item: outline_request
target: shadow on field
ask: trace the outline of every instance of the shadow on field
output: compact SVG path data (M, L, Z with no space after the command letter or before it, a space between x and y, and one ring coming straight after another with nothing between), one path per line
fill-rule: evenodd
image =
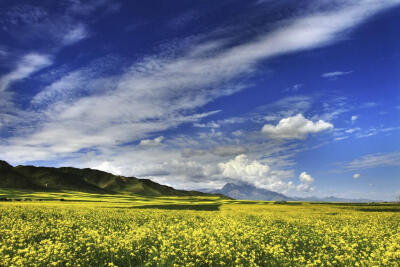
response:
M279 205L303 205L303 202L294 202L280 201L276 201L272 204Z
M354 209L358 211L369 212L400 212L400 207L398 208L360 208Z
M135 206L131 208L138 209L154 209L173 210L189 210L208 211L218 211L220 206L220 204L207 204L193 205L177 204L174 204L170 205L151 205Z

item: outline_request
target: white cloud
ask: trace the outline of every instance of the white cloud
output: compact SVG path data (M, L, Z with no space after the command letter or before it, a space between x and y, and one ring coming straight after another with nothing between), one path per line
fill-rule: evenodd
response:
M346 133L350 133L350 134L361 130L361 128L357 127L358 128L353 128L345 130Z
M118 68L118 57L106 56L90 62L88 66L68 72L44 88L37 94L33 98L31 101L32 105L45 107L48 105L56 105L58 101L62 103L73 102L80 98L84 95L91 96L95 94L100 95L106 91L110 91L115 89L119 81L118 77L105 75L112 68Z
M24 47L26 42L40 43L46 41L43 48L53 52L60 49L66 45L70 45L79 41L88 36L87 26L82 22L88 22L88 25L96 22L106 14L116 11L115 7L119 5L116 1L102 0L89 0L85 1L75 0L68 1L54 2L51 12L47 12L48 9L39 3L30 1L24 4L18 3L2 9L2 29L8 32L10 37L16 41L22 43Z
M132 64L128 70L113 77L90 77L86 80L82 79L82 75L68 73L36 96L37 103L50 102L45 108L34 114L41 123L30 125L19 132L0 146L0 157L12 159L21 162L30 160L49 159L57 157L76 156L83 149L117 149L121 144L143 139L153 133L173 128L183 123L196 123L202 118L212 115L219 111L196 114L197 109L220 97L232 94L246 88L246 84L238 84L236 79L243 75L252 74L257 68L257 64L267 59L281 55L321 47L342 39L346 31L378 12L399 3L399 1L384 1L366 0L362 1L341 1L334 5L328 5L329 9L313 11L305 10L302 15L285 21L281 21L275 30L266 32L246 43L226 46L226 39L215 40L214 36L203 36L175 53L153 55ZM304 123L302 131L295 134L285 133L288 138L304 138L308 133L321 131L334 127L325 121L313 122L298 116L286 118L296 118ZM308 108L311 103L304 97L302 102L297 98L298 106L290 110L291 114L278 113L279 118L291 116ZM86 27L78 25L67 37L70 41L79 40L86 34ZM100 90L80 95L79 86L93 83L106 85ZM18 69L11 77L23 78L34 71L23 71ZM225 136L220 132L213 132L213 138L221 140ZM167 161L181 156L180 152L165 157ZM160 162L154 163L154 156L145 158L154 165L163 166ZM274 174L270 171L270 176L279 177L277 184L281 183L282 174ZM12 78L7 82L2 81L2 87L7 88ZM110 161L110 159L103 159L94 166ZM74 84L74 77L78 77L78 85ZM287 107L294 101L285 101ZM218 157L209 152L207 156ZM111 158L115 156L110 153L106 155ZM183 178L191 174L182 174ZM61 35L72 29L68 28ZM171 50L178 49L171 46Z
M356 179L360 178L361 174L357 173L353 175L353 178Z
M268 174L270 170L270 167L255 160L251 162L246 155L242 154L237 156L233 159L225 163L220 163L219 166L222 172L222 175L230 178L247 181L254 183L255 182L261 182L260 180L264 179Z
M355 115L354 115L352 116L351 117L351 121L354 122L358 119L359 116Z
M321 76L321 77L326 78L335 78L339 76L341 76L348 75L352 73L352 71L333 71L335 72L331 72L323 73Z
M307 192L312 191L315 189L312 186L313 182L314 184L315 179L310 175L305 172L302 172L299 176L300 184L295 188L299 191Z
M222 157L234 156L246 153L249 151L246 147L237 145L226 145L224 146L218 146L208 149L201 149L197 150L188 148L184 149L183 149L181 153L183 157L187 158L197 156L203 156L207 154L211 154L215 156Z
M5 91L9 87L11 83L28 77L32 74L52 64L51 58L47 55L32 53L24 56L17 64L16 68L12 71L4 76L0 77L0 91Z
M301 88L305 85L301 84L295 84L290 87L285 89L284 91L287 92L296 92L300 90L300 88Z
M261 131L263 133L274 139L304 139L308 134L321 132L333 128L333 124L320 120L316 122L313 122L307 119L301 114L297 114L296 116L281 119L277 125L272 125L268 124L264 125Z
M144 146L156 146L161 144L161 143L164 139L164 137L162 136L158 136L160 137L157 137L153 139L145 139L140 141L139 145Z
M232 135L236 137L240 137L244 135L244 132L241 130L237 130L233 132L232 131Z
M242 146L236 146L230 145L232 146L219 146L209 151L215 155L223 157L228 156L244 154L245 153L249 150Z
M360 106L363 108L371 108L379 106L381 104L379 104L375 102L367 102L365 103L364 103Z
M400 130L400 127L389 127L385 128L381 127L373 127L363 130L360 129L357 133L356 136L358 138L363 138L373 136L380 134L384 134L387 135L391 134L392 131L395 131Z
M213 121L206 123L194 123L193 125L194 127L203 128L219 128L220 126L219 124Z
M288 189L288 183L284 181L286 177L287 173L281 178L279 171L272 171L268 165L257 160L250 160L247 155L243 154L237 156L233 159L227 162L218 164L220 171L222 176L236 180L245 182L250 183L258 187L264 188L272 190L276 190L280 191Z
M92 167L94 169L95 169L111 173L115 175L122 175L122 173L121 168L115 166L112 162L106 161L105 161L100 164Z
M302 183L306 183L310 184L314 182L314 178L310 175L305 172L302 172L299 176L299 178Z
M78 24L70 29L64 36L62 41L64 45L70 45L75 43L83 39L87 38L89 34L88 33L85 26L82 24Z
M4 57L8 55L8 52L7 51L0 48L0 57Z
M346 168L350 170L355 170L373 168L392 166L400 166L400 152L390 152L388 153L384 153L368 154L356 159L345 165L345 169Z

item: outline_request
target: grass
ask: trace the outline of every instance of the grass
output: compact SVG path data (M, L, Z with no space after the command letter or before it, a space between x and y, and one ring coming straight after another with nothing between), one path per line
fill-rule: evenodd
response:
M32 201L58 201L62 200L69 203L74 202L88 202L100 205L105 204L117 204L122 207L150 205L191 205L208 204L212 205L221 204L229 202L228 200L215 196L181 196L177 197L173 196L161 196L157 197L136 195L112 194L99 194L73 191L55 192L39 192L20 190L4 189L0 189L0 199L6 199L14 201L23 201L27 200Z
M396 212L400 210L400 205L396 203L344 203L322 202L283 201L265 201L243 200L235 200L225 199L218 196L148 196L129 194L101 194L72 191L52 192L38 192L26 190L0 189L0 199L7 199L11 201L65 201L69 203L74 202L85 202L97 204L118 204L122 207L138 206L143 208L146 205L157 207L161 205L218 205L229 204L252 205L257 205L304 206L312 205L315 206L326 206L330 205L338 208L359 210L360 211L389 211Z

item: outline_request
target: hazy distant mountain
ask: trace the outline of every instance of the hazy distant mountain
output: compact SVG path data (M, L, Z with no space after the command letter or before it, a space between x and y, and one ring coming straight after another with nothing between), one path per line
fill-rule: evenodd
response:
M234 183L227 183L224 187L218 190L210 190L207 192L217 193L222 194L229 197L240 200L255 200L276 201L288 201L293 199L282 194L272 191L255 187L255 186L245 183L236 184ZM200 190L203 191L208 191L206 190Z
M318 197L312 196L310 197L293 197L297 200L300 201L319 202L333 202L352 203L360 203L379 202L384 202L381 200L361 199L341 198L336 197L332 196L328 197Z
M245 183L227 183L223 188L215 190L216 189L199 189L199 191L210 193L218 193L235 199L244 200L253 200L276 201L296 201L319 202L335 202L350 203L354 203L383 202L379 200L363 199L354 199L340 198L332 196L328 197L317 197L313 196L309 197L290 197L280 193L264 189L258 188L252 185Z
M83 169L68 167L55 168L47 167L23 166L18 166L14 167L4 161L0 161L0 188L33 190L36 191L60 191L65 190L96 193L106 193L111 194L115 193L130 194L136 194L150 196L201 196L211 195L208 193L193 191L178 190L171 187L159 184L147 179L140 179L133 177L127 177L114 175L106 172L87 168Z

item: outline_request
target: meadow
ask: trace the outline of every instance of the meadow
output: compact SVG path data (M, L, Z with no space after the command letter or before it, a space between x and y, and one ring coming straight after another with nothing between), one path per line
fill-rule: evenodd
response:
M100 195L74 192L54 193L41 193L1 190L0 198L14 201L0 201L0 266L400 266L400 206L393 204L333 204L290 202L241 201L221 199L217 197L145 197L121 195Z

